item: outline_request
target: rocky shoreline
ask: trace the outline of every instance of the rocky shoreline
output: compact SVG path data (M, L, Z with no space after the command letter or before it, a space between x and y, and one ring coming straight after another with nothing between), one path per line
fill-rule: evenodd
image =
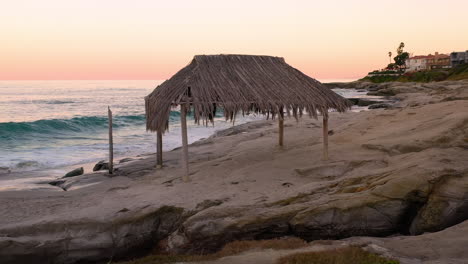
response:
M353 243L373 243L389 250L404 263L408 258L417 263L457 263L468 259L468 255L460 249L456 254L435 254L428 259L404 250L393 244L396 238L355 238L363 236L376 237L397 236L404 242L433 235L413 236L431 232L439 239L450 239L454 234L449 227L468 230L468 166L466 162L468 145L468 81L433 83L386 83L382 84L354 83L353 87L384 95L390 95L397 99L390 108L358 113L331 114L330 161L321 161L321 123L307 118L286 121L284 149L276 146L276 124L271 121L260 121L234 127L190 146L191 183L183 183L180 179L182 171L179 167L180 149L165 153L165 167L161 170L155 170L155 156L145 156L122 163L113 177L102 171L69 178L61 184L68 192L34 191L0 192L0 263L89 263L131 258L144 255L154 251L198 254L216 251L231 240L266 239L288 236L296 236L309 241L346 238ZM460 248L466 240L461 239L452 246Z

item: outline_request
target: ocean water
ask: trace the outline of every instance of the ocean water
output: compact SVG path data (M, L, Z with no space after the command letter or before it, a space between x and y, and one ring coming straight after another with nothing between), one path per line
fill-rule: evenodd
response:
M0 167L8 168L13 172L62 169L57 174L63 173L63 168L69 168L76 165L92 163L108 158L108 130L107 107L112 108L114 125L114 159L146 153L156 152L155 133L145 132L144 97L163 81L134 80L124 81L88 81L80 80L78 81L0 81ZM215 126L199 126L188 120L188 134L190 143L212 135L215 131L231 127L232 123L226 122L221 113L215 120ZM170 150L181 145L179 112L175 109L171 112L170 129L164 136L164 150ZM236 119L237 124L266 118L258 115L243 116L239 115ZM346 89L336 89L336 92L346 97L363 96L360 92Z
M0 81L0 167L7 167L13 171L22 171L68 167L75 165L95 162L108 158L108 128L107 107L110 106L113 112L114 156L118 158L153 152L156 150L155 134L145 131L144 97L152 91L161 81L134 80L130 81L83 81ZM189 142L193 142L201 138L208 137L217 130L226 128L232 125L220 115L215 121L215 127L198 126L189 120ZM175 109L171 114L170 131L164 135L164 149L169 150L179 146L181 141L180 136L179 112ZM255 115L236 118L236 124L264 118Z

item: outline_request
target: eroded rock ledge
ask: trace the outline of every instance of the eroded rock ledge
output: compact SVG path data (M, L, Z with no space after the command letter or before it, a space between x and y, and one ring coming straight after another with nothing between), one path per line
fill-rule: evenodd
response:
M268 120L237 127L190 146L192 182L187 184L180 181L179 150L165 153L165 169L155 171L153 155L123 163L115 177L108 177L98 173L81 176L86 181L94 177L102 177L102 183L78 189L80 178L71 180L66 191L0 192L0 263L90 263L128 258L143 255L155 249L180 253L205 253L217 250L230 240L263 239L292 235L308 240L369 236L381 237L396 234L410 235L438 231L468 219L468 165L467 160L468 138L468 101L463 99L451 100L446 98L465 98L468 90L464 83L448 84L419 89L411 98L409 93L398 93L401 99L401 108L339 115L331 113L331 125L335 133L330 137L330 161L321 161L321 123L314 120L286 121L285 147L281 149L275 146L277 134L276 125ZM408 90L415 89L408 84Z

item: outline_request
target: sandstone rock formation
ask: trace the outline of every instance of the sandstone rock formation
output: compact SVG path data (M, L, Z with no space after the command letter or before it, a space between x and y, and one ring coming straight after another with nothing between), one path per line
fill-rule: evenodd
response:
M181 182L180 149L165 153L165 168L156 171L154 155L123 163L112 178L98 173L64 179L67 191L32 191L0 192L0 263L27 263L32 260L39 262L70 263L114 260L144 254L156 248L179 253L204 253L216 250L229 241L248 239L262 239L293 235L310 241L318 239L337 239L359 236L415 235L442 230L467 220L468 168L467 156L468 142L468 84L464 82L446 82L433 84L385 84L386 89L392 89L400 100L395 109L378 109L359 113L331 114L330 127L335 132L330 137L330 161L321 160L321 122L308 119L285 121L285 147L277 148L277 125L271 121L261 121L234 127L190 146L190 168L192 181L188 183Z

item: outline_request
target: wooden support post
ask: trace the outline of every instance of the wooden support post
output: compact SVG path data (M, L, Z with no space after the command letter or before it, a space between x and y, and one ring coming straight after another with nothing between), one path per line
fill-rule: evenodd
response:
M112 122L112 110L111 112L109 105L108 107L108 111L109 129L109 174L113 174L113 139Z
M324 114L323 117L323 158L324 160L328 160L328 118L327 114Z
M184 183L189 181L189 167L188 148L187 129L186 116L187 112L186 105L185 103L181 105L181 118L182 146L182 150L183 154L182 157L182 161L184 168L184 172L183 179Z
M158 131L157 132L157 163L156 168L162 168L163 166L162 148L162 132Z
M284 118L283 109L281 108L279 113L278 116L279 134L279 141L278 143L281 148L283 146L284 128Z

